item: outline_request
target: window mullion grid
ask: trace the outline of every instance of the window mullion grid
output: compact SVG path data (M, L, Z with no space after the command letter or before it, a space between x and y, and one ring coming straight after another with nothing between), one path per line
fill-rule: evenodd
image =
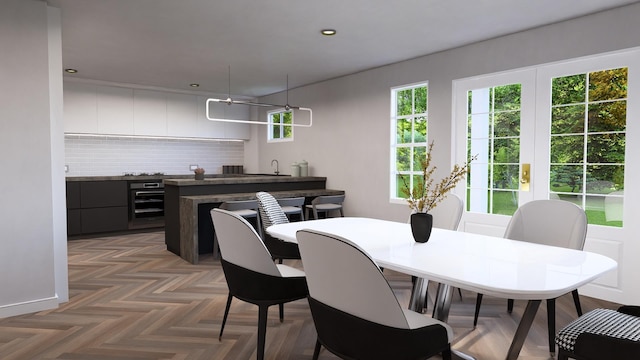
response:
M492 87L491 90L490 100L489 119L489 126L490 130L489 139L490 148L488 161L489 169L489 182L488 186L490 194L489 199L489 206L488 213L493 214L494 210L494 197L495 193L494 184L494 157L493 155L495 151L495 123L494 119L495 113L495 87Z

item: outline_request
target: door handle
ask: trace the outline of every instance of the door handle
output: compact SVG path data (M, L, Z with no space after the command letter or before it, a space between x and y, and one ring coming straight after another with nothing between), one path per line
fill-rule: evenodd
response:
M522 191L529 191L530 185L530 167L531 167L529 163L524 163L526 164L522 164L521 168L520 189Z

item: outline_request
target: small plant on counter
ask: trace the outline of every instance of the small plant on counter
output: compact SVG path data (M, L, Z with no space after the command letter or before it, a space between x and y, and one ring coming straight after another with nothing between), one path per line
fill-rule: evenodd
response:
M198 180L204 180L204 175L205 171L204 168L201 168L199 167L194 170L195 175L195 179Z

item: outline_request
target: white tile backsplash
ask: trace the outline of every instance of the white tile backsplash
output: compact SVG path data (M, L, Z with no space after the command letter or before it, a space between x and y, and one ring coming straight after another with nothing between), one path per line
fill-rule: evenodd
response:
M154 173L161 172L168 175L193 174L189 169L189 165L196 164L205 169L207 174L217 174L222 173L222 165L242 165L244 157L244 142L238 141L217 141L170 139L156 139L113 137L88 137L67 135L65 139L65 164L70 167L65 176L109 176L122 175L126 173Z

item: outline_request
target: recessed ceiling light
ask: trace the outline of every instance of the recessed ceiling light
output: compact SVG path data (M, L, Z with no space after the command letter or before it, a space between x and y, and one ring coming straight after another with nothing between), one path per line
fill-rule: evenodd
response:
M78 70L70 68L66 69L64 71L71 74L79 72L78 71Z
M322 31L321 29L321 34L327 36L331 36L336 34L338 32L334 29L323 29Z
M189 85L192 87L199 87L200 85L201 84L193 83Z

